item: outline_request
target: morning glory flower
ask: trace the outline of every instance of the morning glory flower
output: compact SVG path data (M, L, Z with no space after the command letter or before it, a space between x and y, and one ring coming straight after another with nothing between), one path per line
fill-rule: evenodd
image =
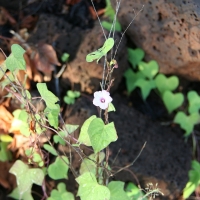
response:
M112 98L110 97L110 93L108 91L104 90L100 91L98 91L94 93L94 96L93 103L95 106L99 106L100 108L106 110L104 109L108 108L109 103L112 102Z

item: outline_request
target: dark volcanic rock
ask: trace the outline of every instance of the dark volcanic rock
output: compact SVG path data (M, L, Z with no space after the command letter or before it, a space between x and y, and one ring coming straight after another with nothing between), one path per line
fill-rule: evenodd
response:
M159 63L160 71L167 74L177 74L185 77L191 80L200 80L200 29L200 0L134 0L136 1L128 0L122 1L121 2L121 8L118 17L120 22L124 28L126 28L134 16L142 7L144 4L144 9L136 18L127 31L130 38L137 46L145 50L147 61L154 59ZM112 0L113 4L115 4L116 0Z

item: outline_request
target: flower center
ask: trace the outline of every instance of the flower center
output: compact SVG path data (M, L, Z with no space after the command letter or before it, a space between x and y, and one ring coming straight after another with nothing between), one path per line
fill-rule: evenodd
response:
M105 103L105 99L103 98L100 99L101 103Z

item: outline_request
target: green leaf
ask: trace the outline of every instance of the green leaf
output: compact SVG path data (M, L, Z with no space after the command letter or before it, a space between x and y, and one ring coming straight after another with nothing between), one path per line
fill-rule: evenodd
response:
M111 30L112 27L113 29L112 25L113 23L106 21L102 21L102 27L109 31ZM120 24L117 20L115 23L115 31L117 31L121 32L122 29Z
M35 152L34 154L33 152L33 158L32 158L34 162L37 162L35 163L40 162L42 161L41 155Z
M12 82L16 81L15 80L15 79L13 75L14 74L8 74L5 79L1 82L1 85L2 89L3 89Z
M143 50L139 48L132 50L134 49L128 48L128 60L131 64L134 69L136 69L136 67L143 59L145 54Z
M80 93L81 92L77 91L68 90L67 92L67 96L71 98L75 98L80 97Z
M26 157L27 155L28 157L31 156L34 151L34 148L31 147L31 148L25 150Z
M66 133L64 131L60 131L58 132L59 133L59 135L55 135L53 136L53 139L55 143L60 143L61 145L65 145L65 141L63 140L66 135ZM63 137L61 138L61 137ZM63 139L62 139L63 138Z
M170 91L165 91L162 98L165 105L169 113L173 113L171 112L173 111L182 105L183 101L184 101L184 97L182 93L178 93L174 94Z
M17 187L7 196L18 200L20 199L27 200L34 200L31 194L31 189L29 189L21 195L20 194L19 188Z
M200 162L199 164L196 160L192 161L192 170L189 171L189 180L187 184L186 185L186 186L183 191L183 198L186 199L194 192L198 185L200 185Z
M116 128L115 130L114 123L112 122L110 123L105 125L102 119L100 118L96 118L92 120L88 128L88 133L91 143L91 144L93 148L95 153L99 152L106 147L112 142L116 141L118 137L116 133Z
M113 48L114 44L114 39L112 38L108 38L105 42L103 46L99 49L91 53L86 56L86 61L89 62L94 62L92 61L97 60L97 64L99 60L109 52L107 51L109 51Z
M78 129L79 125L77 125L65 124L65 128L64 131L66 128L67 134L64 135L67 136L67 135L72 133Z
M58 97L55 96L52 92L47 89L46 83L37 83L37 88L41 96L45 102L48 108L54 110L54 109L56 110L58 108L56 104L55 103L59 101Z
M136 83L135 82L135 86L138 86L141 90L143 100L147 100L146 99L150 93L152 89L154 89L156 87L155 82L154 80L138 79Z
M29 91L27 90L25 90L26 95L29 100L31 99L31 95Z
M139 62L139 69L144 75L146 77L150 79L153 79L156 74L158 73L159 69L158 63L156 61L152 60L148 63L140 61L142 62Z
M38 168L35 168L29 169L28 165L24 164L22 161L18 160L17 160L11 168L9 172L15 175L16 176L18 189L20 196L21 196L28 191L31 190L32 185L33 183L41 186L44 179L44 174L42 170Z
M4 61L2 64L1 62L0 68L1 66L0 73L0 78L1 80L3 76L4 76L7 69L6 63Z
M12 123L12 127L10 131L12 132L12 128L15 129L16 129L20 130L21 134L27 137L30 136L30 131L28 121L28 113L24 110L18 109L13 112L14 118L13 122Z
M168 78L163 74L158 74L155 79L156 85L160 93L163 94L165 91L170 90L168 91L173 91L177 88L179 84L179 80L177 76L172 76Z
M126 189L126 192L127 196L131 198L131 200L139 200L137 199L147 200L147 198L142 198L144 195L140 189L134 184L131 182L130 181L127 185L125 191Z
M105 10L104 15L105 16L109 17L113 20L115 16L115 11L112 6L110 0L106 0L106 6Z
M62 62L64 63L68 61L70 55L67 53L63 53L61 57Z
M80 174L82 174L86 172L89 172L94 174L94 175L96 174L97 158L98 154L92 154L89 156L89 160L88 158L84 158L81 164L80 169ZM105 157L105 153L104 152L100 152L99 155L99 160L98 164L99 164L103 161ZM99 166L99 170L101 170L102 172L102 170Z
M200 117L199 113L192 113L191 115L187 116L184 112L180 111L179 111L176 115L174 119L174 122L180 125L180 126L184 131L185 129L185 135L183 136L189 136L192 131L193 131L194 127L194 125L198 124L200 121Z
M108 112L114 111L115 113L116 110L113 104L111 103L109 103L108 110Z
M75 103L75 99L67 96L64 96L64 102L69 105L74 104Z
M94 119L97 117L94 115L92 116L85 121L81 128L81 129L78 140L81 144L82 143L87 146L92 146L90 140L90 138L88 134L88 130L89 126L93 119Z
M46 199L48 200L74 200L74 196L70 191L69 193L66 189L66 187L64 183L59 183L57 187L58 189L59 190L53 189L51 192L51 194L49 198Z
M137 87L136 82L140 79L145 79L144 75L140 72L140 71L136 73L134 72L133 71L130 67L129 69L125 71L124 75L126 79L126 84L127 90L129 94Z
M110 200L118 200L120 199L123 200L121 199L126 200L131 200L127 195L125 191L124 190L124 184L126 183L119 181L111 181L108 185L109 191L110 189L111 197L110 195Z
M46 107L44 111L44 112L48 119L50 125L57 129L58 127L59 122L58 119L60 111L60 106L57 104L55 104L57 108L58 109L49 109L49 107Z
M26 66L25 61L23 55L25 52L25 51L22 47L17 44L13 44L11 47L11 54L7 58L5 62L6 62L6 65L8 69L12 72L16 70L23 70L27 69L24 67Z
M199 112L200 106L200 97L197 93L196 91L190 91L189 93L188 91L187 97L189 102L189 106L188 111L190 114L194 113Z
M48 144L44 144L43 147L43 148L49 152L50 153L56 156L58 155L57 152L54 147L53 147Z
M7 147L9 143L4 142L0 142L0 161L2 161L3 162L12 160L12 156L11 152L7 149Z
M47 170L48 174L51 178L55 180L62 179L67 179L68 176L67 175L69 167L69 161L67 157L65 156L61 156L56 158L55 162L50 165L49 166Z
M76 180L79 185L77 196L80 196L81 200L103 200L110 199L110 193L109 189L105 186L101 185L98 184L96 178L94 174L89 172L87 172L76 178Z
M4 134L0 134L0 141L5 142L12 142L13 140L13 139L10 135Z

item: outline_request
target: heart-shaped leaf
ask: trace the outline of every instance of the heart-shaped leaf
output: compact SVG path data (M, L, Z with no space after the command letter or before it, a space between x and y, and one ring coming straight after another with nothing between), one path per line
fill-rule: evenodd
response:
M80 170L80 174L82 174L86 172L89 172L94 174L95 176L96 172L97 160L97 155L98 157L98 163L99 161L98 165L99 164L103 161L105 157L105 153L103 152L98 153L100 154L92 154L89 156L89 160L88 158L84 158L82 163L81 164ZM100 168L99 168L100 170L102 169Z
M138 81L137 80L146 78L144 76L140 71L136 73L134 72L133 71L130 67L129 69L125 71L124 75L126 80L126 84L127 90L129 94L136 88L136 84L134 84Z
M165 91L162 98L165 105L169 113L173 113L171 112L173 111L182 105L183 101L184 101L184 97L182 93L178 93L174 94L170 91Z
M190 114L198 112L200 108L200 97L197 93L196 91L190 91L189 93L188 91L187 97L189 102L189 106L188 111Z
M123 200L121 199L126 200L130 200L130 198L129 198L124 190L124 184L126 183L119 181L111 181L108 185L108 187L110 191L111 195L110 200L118 200L120 199Z
M98 184L96 178L94 174L89 172L85 172L85 173L78 177L76 180L78 182L79 186L77 196L80 196L81 200L103 200L110 199L110 193L109 189L105 186Z
M146 99L153 88L154 90L155 86L156 88L155 81L153 80L139 79L135 84L135 86L138 86L141 90L143 100L147 100Z
M44 111L44 112L48 119L50 125L57 129L58 127L58 121L59 123L58 119L60 111L60 107L59 104L55 104L55 107L56 105L57 109L49 109L49 107L46 107Z
M54 110L55 108L55 110L59 109L57 105L55 103L59 101L58 97L57 97L50 91L48 89L46 85L46 83L37 83L37 88L41 96L45 102L48 108Z
M155 79L156 85L160 93L162 94L166 91L169 90L167 91L172 91L176 89L178 87L179 81L179 80L177 76L172 76L168 78L163 74L158 74Z
M8 196L14 199L18 199L29 200L34 200L31 193L31 189L28 189L27 191L20 195L20 192L18 187L16 187Z
M76 103L75 102L75 98L70 98L72 97L65 96L64 98L64 102L69 105Z
M139 69L144 75L146 77L150 79L153 79L156 74L158 73L159 69L158 63L156 61L152 60L148 63L144 62L140 62L139 65Z
M187 116L184 112L180 111L176 114L176 115L174 119L174 122L180 125L180 126L184 131L185 129L185 135L183 136L189 136L192 131L193 131L194 127L194 125L199 123L200 121L200 117L199 113L192 113L191 115Z
M74 200L74 196L70 191L69 193L66 189L66 185L63 183L59 183L57 187L58 189L59 190L53 189L51 192L51 194L49 198L46 199L48 200Z
M85 121L81 128L80 134L78 140L79 142L85 144L87 146L92 146L90 140L90 138L88 134L88 130L90 123L97 117L94 115L92 116Z
M50 165L49 166L47 172L48 170L48 175L53 179L55 180L67 178L68 177L67 174L69 167L69 161L67 157L65 156L60 156L62 157L57 157L55 161L55 162Z
M10 130L9 130L10 132L15 131L20 131L21 133L22 134L28 137L29 135L30 137L30 130L28 122L27 124L28 120L29 117L28 114L25 110L18 109L13 112L14 117L14 121L13 119L12 124Z
M67 133L67 134L71 134L72 133L76 130L78 130L76 129L80 126L79 125L75 125L67 124L65 126ZM67 135L66 134L66 136L67 136Z
M55 136L54 134L53 139L55 143L60 143L61 145L65 145L65 141L63 139L66 135L67 134L63 131L59 131L57 136L56 134Z
M86 61L89 62L94 62L92 61L97 60L97 64L99 60L104 56L113 48L114 44L114 40L113 38L110 38L106 39L106 40L103 46L97 50L91 53L86 56Z
M42 170L38 168L35 168L29 169L28 165L24 164L22 161L18 160L17 160L11 168L9 172L15 175L17 179L17 182L18 190L21 196L26 192L31 189L33 183L34 183L41 186L44 178L44 174Z
M6 65L9 70L13 72L13 71L18 70L25 70L25 64L26 66L25 61L23 55L25 52L25 51L21 46L17 44L13 44L11 47L11 53L8 58L7 56L6 63Z
M58 155L56 149L52 146L48 144L44 144L43 147L45 150L46 150L50 153L56 156Z
M137 65L141 62L144 57L144 53L145 54L143 50L139 48L133 50L133 49L128 48L128 60L131 64L134 69L135 69Z
M106 147L112 142L116 141L118 137L116 133L116 128L115 130L114 123L112 122L110 123L105 125L102 119L98 118L96 118L91 121L91 122L88 129L88 134L93 148L95 153L99 152L100 151Z

